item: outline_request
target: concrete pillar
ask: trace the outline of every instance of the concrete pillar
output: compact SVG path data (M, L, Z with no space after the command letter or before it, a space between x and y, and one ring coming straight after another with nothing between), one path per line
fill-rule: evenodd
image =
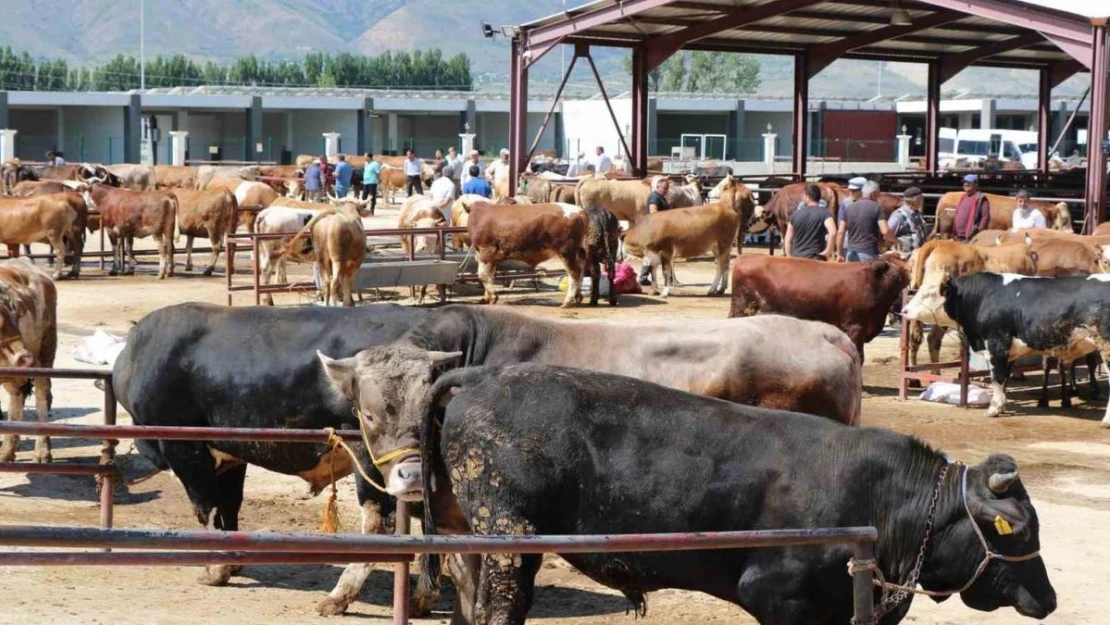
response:
M169 132L171 139L171 164L175 166L184 166L186 159L186 151L188 131L173 130Z
M473 98L467 100L466 109L461 113L460 130L461 133L472 133L476 134L477 121L476 102Z
M745 123L745 100L737 100L735 109L729 112L727 135L732 144L732 150L726 149L726 159L736 160L740 160L743 150L743 138Z
M124 131L123 162L139 164L141 157L142 127L142 110L140 94L131 94L128 105L124 109Z
M259 149L262 140L263 117L262 100L261 96L252 96L251 105L246 111L246 131L244 141L244 151L243 160L248 161L259 160L265 147L261 145L262 149Z
M295 137L294 126L294 115L293 111L287 111L285 115L286 126L285 131L285 149L289 150L292 154L292 158L295 159L297 155L295 151L295 145L294 141Z
M562 111L553 114L553 122L554 142L556 149L556 155L560 158L568 158L569 156L566 152L566 138L564 121Z
M905 133L903 125L903 134L896 135L897 143L897 149L896 156L898 165L904 170L909 168L910 162L910 143L912 136Z
M387 120L387 144L384 149L399 152L401 148L399 140L399 121L397 113L389 113Z
M0 91L0 128L8 128L10 125L10 112L8 96L8 91Z
M459 135L461 142L460 154L464 156L464 158L469 157L470 152L474 149L475 134L471 133L463 133Z
M0 163L6 162L14 158L15 154L15 136L18 131L14 129L0 129Z
M985 99L983 101L980 122L980 129L991 129L996 127L996 111L997 105L995 99Z
M763 147L763 152L764 156L763 160L769 174L773 175L776 155L776 146L777 134L769 132L762 135L764 140Z
M53 149L65 152L65 122L64 107L59 106L55 114L56 137L55 142L51 149Z
M325 141L325 154L329 160L335 158L339 152L339 145L340 133L333 132L323 133Z
M372 139L372 133L373 129L372 116L374 112L374 99L369 97L364 99L362 109L358 112L357 147L357 153L360 155L372 151L373 142Z

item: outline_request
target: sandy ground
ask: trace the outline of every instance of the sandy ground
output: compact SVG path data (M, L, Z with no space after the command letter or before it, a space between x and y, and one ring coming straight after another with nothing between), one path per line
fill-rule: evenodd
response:
M1065 412L1054 395L1052 409L1035 408L1037 375L1012 390L1012 415L989 421L981 411L896 400L898 333L889 330L868 346L865 370L864 422L916 435L964 461L977 462L993 451L1016 456L1041 518L1043 554L1059 597L1059 610L1045 622L1073 625L1110 622L1110 595L1102 594L1110 548L1098 530L1110 524L1109 432L1097 426L1104 405L1079 403ZM314 607L339 578L339 566L252 566L223 589L197 585L198 568L0 568L5 593L0 623L72 625L103 623L130 625L203 623L235 625L322 622ZM208 279L182 272L181 257L175 280L154 280L155 267L145 262L135 277L106 277L90 265L80 281L60 283L60 344L58 366L85 366L73 360L71 351L81 338L100 328L121 333L148 312L168 304L192 300L225 303L223 276ZM713 271L705 261L679 265L678 277L689 285L667 300L646 296L627 296L618 308L559 310L560 295L548 283L538 291L517 289L502 299L511 307L549 316L591 318L660 315L681 324L686 319L726 316L728 299L703 297ZM98 519L93 481L83 478L0 474L0 524L95 525ZM549 557L540 575L532 619L557 625L629 623L634 620L623 597L582 577L556 557ZM318 526L324 498L305 499L302 481L251 467L241 517L243 530L312 531ZM163 473L118 495L115 511L117 527L197 528L185 494L172 475ZM647 622L667 624L754 623L739 608L702 595L678 591L663 591L650 596ZM1022 621L1011 609L987 614L972 611L956 599L942 604L918 600L905 623L1007 625ZM89 381L56 381L54 421L95 424L101 420L102 395ZM389 618L392 576L389 567L379 567L343 622L385 623ZM81 441L56 440L55 461L96 462L98 447ZM358 525L352 480L341 482L341 512L348 528ZM417 623L445 623L451 605L448 595L432 618ZM19 459L29 460L31 443L25 440ZM303 296L278 297L279 304L304 300ZM389 224L389 212L374 225ZM475 297L455 297L456 301L475 301Z

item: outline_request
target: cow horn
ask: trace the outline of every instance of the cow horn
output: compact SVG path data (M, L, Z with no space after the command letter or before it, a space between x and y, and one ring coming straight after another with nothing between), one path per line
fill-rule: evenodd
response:
M989 478L988 484L991 491L997 494L1006 494L1011 486L1018 480L1018 471L1007 473L998 473L992 474Z

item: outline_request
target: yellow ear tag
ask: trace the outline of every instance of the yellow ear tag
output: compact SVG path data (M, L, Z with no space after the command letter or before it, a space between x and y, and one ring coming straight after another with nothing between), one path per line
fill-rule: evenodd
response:
M999 515L995 517L994 522L995 528L997 533L1004 536L1013 534L1013 530L1009 522L1004 518Z

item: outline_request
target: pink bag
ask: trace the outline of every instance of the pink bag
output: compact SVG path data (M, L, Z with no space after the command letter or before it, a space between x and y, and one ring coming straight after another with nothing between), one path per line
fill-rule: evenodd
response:
M613 286L618 294L643 293L638 281L636 272L630 264L626 262L619 262L615 268L615 277Z

